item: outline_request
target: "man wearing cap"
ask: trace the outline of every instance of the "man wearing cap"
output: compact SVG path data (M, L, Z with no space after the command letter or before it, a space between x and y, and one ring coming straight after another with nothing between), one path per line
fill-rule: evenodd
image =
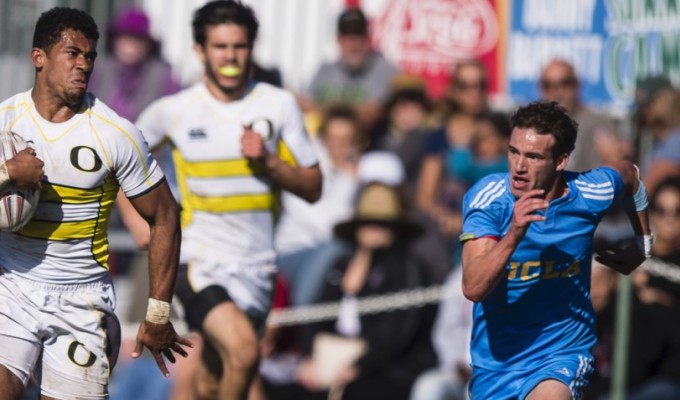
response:
M363 12L357 8L350 8L340 14L337 25L337 41L341 57L335 61L323 64L314 77L307 91L303 96L302 103L304 109L313 109L317 107L324 107L333 103L346 103L355 105L365 126L371 126L379 114L381 102L387 97L392 79L397 74L398 69L384 58L380 53L371 48L367 20Z

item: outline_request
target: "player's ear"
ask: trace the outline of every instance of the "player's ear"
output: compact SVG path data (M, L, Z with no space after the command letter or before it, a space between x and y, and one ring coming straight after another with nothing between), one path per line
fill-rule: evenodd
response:
M205 64L206 61L205 50L204 46L200 44L196 43L194 43L193 47L196 54L201 64Z
M46 57L46 54L44 50L39 48L33 48L31 51L31 59L36 69L41 69L44 65Z
M568 153L564 153L558 157L556 167L556 171L561 172L561 171L565 170L569 160L569 155Z

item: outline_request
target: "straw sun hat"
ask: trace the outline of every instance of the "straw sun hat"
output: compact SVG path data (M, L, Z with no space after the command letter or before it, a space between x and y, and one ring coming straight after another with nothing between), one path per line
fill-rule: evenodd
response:
M404 201L395 188L379 183L371 183L363 187L359 193L354 216L349 220L336 225L334 231L338 237L349 242L355 242L355 234L357 229L362 226L372 224L384 226L391 229L396 235L398 239L407 240L414 238L423 233L423 227L408 216Z

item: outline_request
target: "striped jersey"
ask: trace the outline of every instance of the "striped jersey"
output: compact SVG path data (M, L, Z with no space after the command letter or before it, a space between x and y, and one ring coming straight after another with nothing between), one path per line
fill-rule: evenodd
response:
M604 167L581 173L564 172L563 176L568 186L568 194L551 201L547 210L537 212L546 216L545 221L531 222L525 236L514 251L505 268L505 276L487 297L474 305L471 349L472 363L476 367L492 370L521 370L552 355L589 352L596 340L594 332L594 315L590 298L590 278L593 234L602 217L622 191L623 183L619 174L611 168ZM483 237L503 237L509 229L516 200L510 191L509 173L491 175L481 180L464 196L462 241ZM476 267L468 264L467 269Z
M242 155L240 142L244 126L250 126L263 136L268 150L278 154L281 159L295 166L310 167L318 163L304 126L301 112L292 94L267 83L252 83L246 95L237 101L223 102L213 98L204 83L199 83L176 94L160 99L148 107L136 122L153 149L167 140L171 147L182 206L182 263L197 259L242 265L271 263L274 259L273 234L275 215L278 205L278 189L270 178Z
M129 198L142 195L160 183L165 178L151 156L141 133L128 121L122 118L91 94L86 95L81 110L67 122L55 123L45 120L37 112L29 90L0 103L0 129L10 130L20 135L35 148L38 157L43 160L45 173L39 203L31 221L18 232L0 232L0 266L31 280L52 283L84 283L100 279L108 273L108 250L107 231L109 216L120 187Z

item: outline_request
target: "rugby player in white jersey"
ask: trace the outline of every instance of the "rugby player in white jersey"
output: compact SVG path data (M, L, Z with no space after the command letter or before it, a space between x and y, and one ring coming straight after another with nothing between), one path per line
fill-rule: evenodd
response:
M259 361L258 336L261 332L271 305L275 278L273 232L279 190L287 190L308 201L316 201L320 195L321 177L316 158L304 127L301 112L292 94L268 84L251 80L252 51L258 28L258 22L251 8L232 0L210 2L196 11L193 20L194 49L204 68L202 81L179 93L157 100L141 114L137 124L152 147L165 143L171 144L182 202L182 247L177 292L185 307L188 325L201 333L205 341L201 356L202 362L192 382L198 398L245 399Z
M94 64L99 33L94 20L82 10L57 7L42 14L36 24L31 59L35 69L34 87L0 103L0 129L13 131L30 143L37 158L44 161L40 200L32 220L17 232L0 231L0 386L2 399L20 399L33 368L40 371L42 399L102 399L108 397L108 382L118 354L120 327L114 314L115 298L108 269L107 225L110 212L119 189L129 197L134 207L151 225L149 307L146 320L140 325L133 357L138 357L145 346L150 350L164 375L169 375L163 356L174 363L176 354L187 356L182 345L191 346L190 342L178 336L168 321L170 304L177 268L180 239L178 208L162 173L151 156L141 133L86 90ZM14 175L12 162L8 161L10 177Z

